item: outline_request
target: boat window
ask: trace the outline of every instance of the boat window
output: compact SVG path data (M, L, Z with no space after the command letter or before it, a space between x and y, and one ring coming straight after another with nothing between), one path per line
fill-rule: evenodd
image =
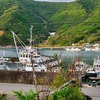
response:
M30 67L32 66L28 65L26 66Z
M28 57L28 55L25 56Z
M34 65L34 67L38 67L38 65Z
M22 56L25 57L25 55Z
M41 56L33 56L33 58L37 58Z
M79 67L78 63L76 66Z

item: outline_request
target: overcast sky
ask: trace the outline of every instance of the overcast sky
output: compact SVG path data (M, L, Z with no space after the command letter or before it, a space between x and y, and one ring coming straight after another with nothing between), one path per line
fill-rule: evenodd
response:
M34 0L37 1L42 1L53 2L71 2L75 0Z

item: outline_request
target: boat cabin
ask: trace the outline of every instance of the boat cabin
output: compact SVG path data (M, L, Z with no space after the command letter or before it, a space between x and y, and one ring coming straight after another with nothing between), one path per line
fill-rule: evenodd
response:
M100 57L96 58L98 59L94 59L93 67L97 73L100 72Z

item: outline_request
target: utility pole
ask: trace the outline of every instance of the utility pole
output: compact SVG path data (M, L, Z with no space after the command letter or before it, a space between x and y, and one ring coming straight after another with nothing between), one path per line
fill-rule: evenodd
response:
M31 60L33 72L33 78L36 91L37 94L39 91L37 80L36 75L34 69L34 67L33 62L34 64L33 59L33 52L31 52ZM39 96L38 94L36 100L40 100L39 97Z
M30 50L30 55L31 53L30 57L31 55L31 61L32 67L31 65L32 69L33 73L32 71L34 83L36 91L37 94L39 92L37 80L36 75L34 69L34 63L33 59L34 55L33 57L33 51ZM32 33L33 27L32 25L30 29L29 27L30 35L30 39L29 39L31 50L32 48L32 40L33 42L32 37ZM38 94L36 100L40 100L39 97L39 96Z

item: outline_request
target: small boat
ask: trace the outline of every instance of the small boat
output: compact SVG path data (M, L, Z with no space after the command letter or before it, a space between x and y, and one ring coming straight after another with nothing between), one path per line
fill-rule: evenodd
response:
M25 64L27 65L23 65L24 70L23 68L23 70L28 71L33 71L33 67L34 69L34 71L37 72L47 72L47 67L42 64L32 64L34 65L30 64Z

